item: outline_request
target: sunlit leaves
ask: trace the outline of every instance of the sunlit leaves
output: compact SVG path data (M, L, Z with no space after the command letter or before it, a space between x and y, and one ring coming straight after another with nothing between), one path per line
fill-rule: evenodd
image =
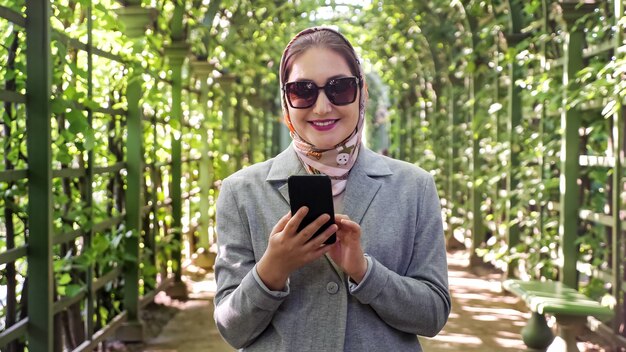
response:
M57 283L60 294L74 295L82 282L70 272L96 267L100 276L123 261L140 263L144 282L154 285L156 273L161 271L180 244L171 237L170 190L172 137L181 138L184 153L183 190L190 193L209 186L215 197L218 188L200 183L197 159L208 145L213 181L219 181L241 166L271 155L280 141L280 94L277 74L279 58L287 41L298 31L313 24L334 24L349 37L362 58L370 88L367 132L370 145L415 163L434 174L453 226L469 228L471 187L480 187L481 207L490 238L481 252L486 259L500 263L522 258L530 275L551 278L558 276L558 213L550 204L558 198L560 115L563 108L577 108L599 100L591 120L618 112L626 95L626 61L619 52L588 60L587 67L575 77L576 91L562 84L561 66L555 60L563 55L564 30L553 21L544 19L541 0L523 1L524 36L511 39L507 7L497 1L374 1L369 7L340 8L325 1L267 1L201 0L185 2L181 26L170 26L177 1L142 1L159 12L145 38L132 42L124 34L112 9L131 2L106 0L93 2L93 42L98 49L119 56L119 60L94 55L90 72L87 57L74 40L87 41L87 0L52 1L52 26L56 34L52 35L53 73L52 102L53 154L54 168L85 168L90 151L98 168L125 162L127 91L129 73L140 69L143 88L141 107L146 169L144 175L146 201L152 206L146 228L157 233L157 248L142 247L141 258L127 257L122 249L128 232L121 226L94 234L89 245L75 240L72 265L59 258ZM86 228L125 211L120 196L126 169L118 173L94 177L91 207L81 201L85 194L80 178L55 179L55 232L60 233ZM191 46L193 59L211 64L206 100L200 99L200 79L184 64L183 120L172 120L171 68L162 48L175 39L185 39ZM0 82L15 82L14 91L24 95L25 79L24 33L0 19ZM11 132L2 135L6 159L18 168L27 168L24 107L13 103L13 111L3 110L2 122ZM587 206L602 210L606 204L608 173L600 171L582 173L587 186L583 195ZM588 44L599 45L611 38L611 19L603 8L583 19ZM585 125L586 153L603 154L608 148L609 124L604 122ZM524 106L521 125L511 135L506 127L509 88L520 88ZM2 204L24 217L26 184L1 185L7 201ZM590 228L580 252L596 259L604 253L602 233ZM520 155L519 184L509 192L504 192L511 154ZM185 207L184 231L196 232L199 211L197 202L191 201ZM508 227L519 226L522 239L518 247L509 248L505 237ZM15 38L20 39L13 68L6 64ZM111 306L120 307L114 283L107 286ZM512 81L508 67L513 63L523 68L522 77ZM0 4L22 11L23 2L0 0ZM516 200L508 223L504 212L510 199ZM480 163L473 164L473 140L478 146ZM477 86L475 97L469 93L472 79ZM158 265L147 260L152 253L159 259ZM100 311L104 321L114 312ZM471 166L477 165L476 175L471 173ZM143 240L145 233L132 233Z

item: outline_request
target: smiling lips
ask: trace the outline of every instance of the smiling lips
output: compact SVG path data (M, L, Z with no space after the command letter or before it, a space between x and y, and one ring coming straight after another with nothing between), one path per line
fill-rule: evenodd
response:
M309 123L314 128L319 131L326 131L332 129L335 125L337 121L340 121L337 119L328 119L324 120L319 120L309 121Z

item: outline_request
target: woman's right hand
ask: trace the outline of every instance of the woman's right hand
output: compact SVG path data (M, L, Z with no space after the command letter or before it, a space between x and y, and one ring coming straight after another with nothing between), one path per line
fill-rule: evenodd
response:
M256 269L259 276L263 282L270 290L277 291L284 289L286 281L291 273L301 267L319 258L331 249L333 245L324 245L325 240L338 230L337 225L333 224L318 236L308 241L318 229L330 219L329 214L323 214L299 232L296 230L308 211L308 207L302 207L292 217L290 212L281 218L273 228L269 238L268 248L257 264Z

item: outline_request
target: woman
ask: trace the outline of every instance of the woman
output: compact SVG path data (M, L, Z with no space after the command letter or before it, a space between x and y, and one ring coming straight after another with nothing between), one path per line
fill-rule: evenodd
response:
M243 169L224 180L217 204L218 255L215 267L217 283L215 318L220 334L234 347L249 351L422 351L416 335L434 336L444 327L450 311L446 257L439 201L433 179L427 172L413 165L376 154L362 145L362 137L367 90L361 68L354 49L343 35L329 28L316 27L304 30L294 37L284 50L280 68L280 79L285 120L291 132L293 143L275 158ZM311 235L329 219L329 215L323 215L298 233L296 228L308 210L304 207L290 215L286 180L291 174L322 173L331 176L336 224L309 241ZM337 242L324 246L325 240L336 232Z

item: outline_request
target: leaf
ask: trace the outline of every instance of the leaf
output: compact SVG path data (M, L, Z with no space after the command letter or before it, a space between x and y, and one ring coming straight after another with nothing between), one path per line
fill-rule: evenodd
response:
M16 74L15 70L7 70L6 75L5 73L4 80L6 81L10 81L15 79L16 75Z
M100 305L102 306L99 306L99 314L104 321L108 321L109 317L110 316L109 311L107 307Z
M72 156L71 156L66 148L62 148L64 149L60 149L57 154L57 159L60 163L64 164L68 164L71 163L72 159Z
M73 263L73 267L78 269L81 270L88 270L91 265L92 265L94 261L93 260L89 254L89 252L82 252L84 253L79 256L74 258Z
M122 255L122 259L125 261L135 263L137 262L137 256L133 255L129 253L124 252Z
M59 295L64 296L66 296L66 286L57 286L57 288L56 288Z
M75 284L71 284L66 286L66 296L71 297L73 297L80 293L83 288L83 286Z
M53 99L52 98L50 107L53 114L61 114L66 111L66 109L67 105L63 99Z
M10 116L9 115L5 110L2 115L4 124L10 126L12 121Z
M83 130L84 138L84 149L88 151L93 149L96 144L96 139L94 134L94 130L90 128L87 128L84 132Z
M61 285L65 285L72 281L71 275L67 273L65 273L61 275L61 276L58 280L58 284Z
M64 271L69 270L68 265L68 263L64 260L55 260L53 264L53 269L55 273L56 273Z
M89 127L87 121L86 117L83 112L77 109L73 109L65 115L70 125L68 129L71 132L75 134L82 132L84 133L87 128Z
M93 237L92 242L92 246L93 250L97 253L102 253L106 251L109 246L110 243L107 237L101 234Z

